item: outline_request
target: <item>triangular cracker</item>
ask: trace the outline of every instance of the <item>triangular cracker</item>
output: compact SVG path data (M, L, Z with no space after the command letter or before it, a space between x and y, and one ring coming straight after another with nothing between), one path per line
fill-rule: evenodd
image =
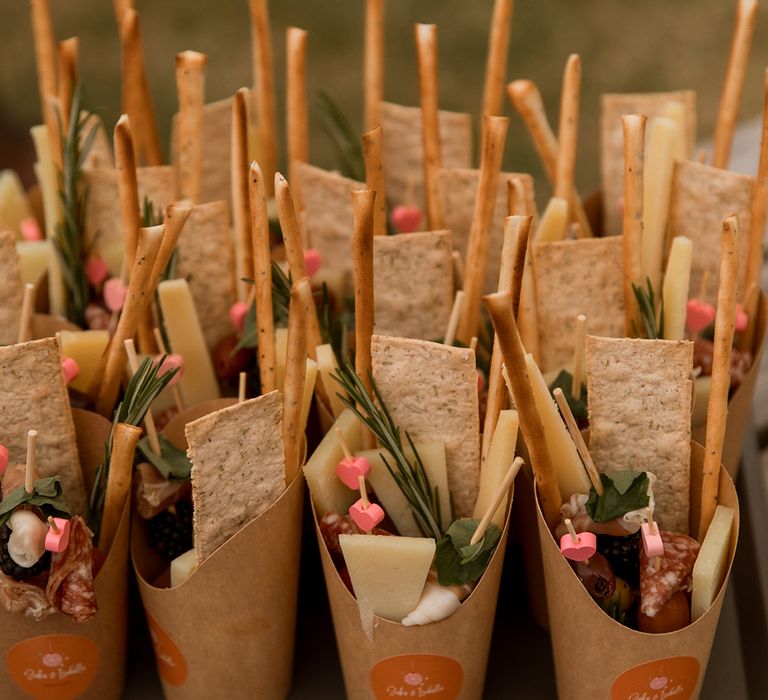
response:
M479 180L479 170L469 169L444 169L440 174L439 180L444 212L445 226L452 231L454 249L459 251L465 261L472 223ZM503 242L504 219L508 216L508 183L519 177L524 187L526 211L536 212L533 178L529 174L501 173L499 179L492 227L491 227L485 278L485 293L491 293L497 291L500 259Z
M282 434L282 403L279 392L275 391L211 413L188 424L185 428L188 445L188 455L192 463L191 479L194 510L194 544L198 564L205 559L250 521L265 511L278 499L285 489L285 464Z
M410 107L382 101L380 114L383 133L383 159L386 181L387 197L389 206L404 205L415 205L425 211L423 183L424 173L421 111L419 107ZM472 168L472 124L471 115L463 113L439 111L439 120L442 163L445 168Z
M742 292L748 251L751 220L751 201L754 179L748 175L720 169L691 161L677 161L674 168L669 216L669 236L688 236L693 242L693 253L690 284L691 296L698 296L703 276L707 270L710 274L702 301L716 303L719 280L721 239L723 218L735 213L738 217L739 235L739 253L738 294Z
M624 336L624 308L622 263L623 237L607 237L540 243L533 245L533 268L535 281L541 367L546 372L567 366L574 358L576 316L582 313L586 315L588 332L598 336L619 337Z
M667 92L624 94L603 94L601 101L601 164L603 207L603 227L604 235L619 235L622 230L622 213L618 205L623 196L623 179L624 169L622 116L626 114L645 114L649 120L658 116L663 116L670 102L680 103L684 106L686 129L685 138L688 154L693 152L696 136L696 92L689 90Z
M37 446L37 471L40 477L60 475L65 498L74 514L83 514L86 510L86 496L68 394L61 368L61 353L58 338L48 338L0 348L0 384L4 396L0 404L0 441L9 451L9 464L26 462L27 430L34 429L38 431Z
M453 301L453 267L451 231L434 231L374 237L374 329L377 334L431 340L442 339L450 317Z
M475 354L471 349L448 346L428 341L373 335L371 345L373 376L390 413L403 434L407 430L414 441L442 441L445 445L449 484L455 517L471 517L478 494L480 470L479 413Z
M16 250L16 237L14 232L10 230L0 231L0 345L7 345L15 343L18 337L23 291L23 285L20 272L18 256Z
M656 504L655 517L661 528L687 534L689 529L691 410L693 343L688 341L601 338L588 335L585 355L587 378L590 427L590 451L598 469L604 473L629 469L650 471L657 476L654 493Z

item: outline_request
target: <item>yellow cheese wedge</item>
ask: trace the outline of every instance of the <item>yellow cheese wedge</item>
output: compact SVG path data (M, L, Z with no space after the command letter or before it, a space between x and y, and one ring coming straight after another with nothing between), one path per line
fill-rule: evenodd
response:
M85 393L88 389L99 367L100 361L109 341L109 332L105 330L97 330L75 331L61 330L57 334L60 340L63 356L73 358L77 363L81 371L69 384L72 388Z
M41 241L17 241L16 248L19 260L20 272L23 284L31 283L37 285L48 268L50 253L50 244L46 239Z
M13 170L2 170L0 174L0 230L12 230L20 238L20 221L32 217L32 210L18 175Z
M191 549L171 561L170 568L170 579L171 587L176 587L188 579L196 568L195 549Z
M324 344L316 348L319 377L317 381L321 382L329 398L331 410L335 419L345 410L345 406L336 394L342 390L340 384L333 378L338 365L335 354L330 344Z
M591 485L587 474L574 444L560 415L556 404L532 355L526 354L526 365L535 402L543 424L548 449L558 482L562 501L567 501L573 493L589 493Z
M345 515L350 507L359 497L359 493L348 488L336 475L336 466L344 457L343 449L336 433L338 427L349 448L353 453L362 446L361 423L351 411L346 410L338 418L331 429L324 437L311 456L304 467L304 474L319 518L330 512Z
M568 231L568 203L566 199L552 196L542 216L535 233L535 243L561 241L566 239Z
M691 622L695 621L705 613L716 597L725 578L726 568L731 539L731 535L735 514L733 509L724 506L718 505L693 568L693 588L691 602Z
M382 458L382 453L391 467L395 468L395 462L387 450L381 448L358 452L357 456L365 457L371 463L371 470L367 478L387 515L391 518L401 535L418 537L423 535L417 524L407 500L386 467ZM433 488L437 487L440 506L440 527L445 531L452 521L450 497L448 486L445 447L443 442L414 443ZM405 448L406 459L413 464L414 456L413 450Z
M492 505L501 484L515 458L515 449L518 435L519 423L517 411L509 409L500 412L487 457L481 468L479 493L472 516L477 519L481 519L485 513ZM498 526L503 528L507 500L506 495L491 520Z
M386 619L399 622L418 605L434 555L436 547L435 540L427 538L363 535L340 535L339 540L362 617L368 612Z
M305 430L312 399L314 394L315 385L317 376L317 363L310 358L307 357L305 367L305 378L301 416L300 433L303 434Z
M287 350L287 328L275 328L275 344L276 366L276 378L279 390L283 391L284 385Z

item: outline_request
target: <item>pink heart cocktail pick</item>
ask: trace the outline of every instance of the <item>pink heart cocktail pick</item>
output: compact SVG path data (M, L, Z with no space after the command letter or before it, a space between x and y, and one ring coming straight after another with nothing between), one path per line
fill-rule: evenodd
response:
M575 529L570 519L565 519L564 523L569 531L560 538L560 550L564 557L573 561L587 561L596 553L597 547L596 534L589 532L576 533Z

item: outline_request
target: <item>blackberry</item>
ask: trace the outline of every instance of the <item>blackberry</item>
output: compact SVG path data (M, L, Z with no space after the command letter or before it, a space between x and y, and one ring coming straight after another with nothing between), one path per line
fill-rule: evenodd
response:
M149 545L158 552L160 556L169 561L174 559L189 550L193 547L192 514L193 510L191 501L184 500L176 503L172 510L166 510L151 518L148 522L148 537Z
M18 581L22 581L48 571L50 564L50 552L46 551L40 559L31 567L27 568L19 566L10 556L8 549L8 544L11 534L11 528L6 524L0 530L0 568L2 572Z
M633 535L623 536L597 535L597 550L608 560L616 575L635 588L639 586L641 534L639 531Z

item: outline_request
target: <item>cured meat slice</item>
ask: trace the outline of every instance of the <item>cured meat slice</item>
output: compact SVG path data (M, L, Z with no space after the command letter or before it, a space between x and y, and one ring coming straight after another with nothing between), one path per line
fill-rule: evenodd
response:
M20 582L0 572L0 600L7 611L11 613L20 613L33 620L40 621L55 613L56 609L50 604L42 588L36 585L26 582Z
M93 585L92 562L92 534L82 517L76 516L71 521L69 546L61 553L53 555L50 573L46 591L47 599L55 608L71 617L77 622L84 622L94 617L98 611Z
M661 531L665 554L659 559L659 569L656 569L654 558L648 558L642 547L640 554L640 588L641 598L640 611L649 617L654 617L678 591L690 591L693 568L700 546L696 540L686 535Z

